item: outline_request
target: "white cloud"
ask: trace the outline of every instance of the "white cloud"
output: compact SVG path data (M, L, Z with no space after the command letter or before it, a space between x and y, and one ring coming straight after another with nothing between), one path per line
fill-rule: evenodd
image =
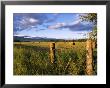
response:
M66 26L66 23L55 23L57 24L47 27L50 29L56 29L61 27Z
M28 17L23 17L22 20L17 21L17 27L19 30L26 29L30 27L33 27L39 23L39 20L37 19L32 18Z
M73 21L68 23L61 22L63 23L57 23L53 25L48 26L49 29L62 29L67 28L72 31L83 31L87 30L85 31L89 30L88 31L92 30L93 26L90 24L85 24L79 20L75 20L77 21Z
M29 18L29 22L31 23L35 23L40 21L38 20L33 18Z
M70 23L68 23L68 26L75 25L81 22L80 20L75 20L77 21L74 21Z
M67 26L72 26L80 23L80 20L78 20L68 23L61 22L63 23L57 23L48 27L50 29L56 29Z
M78 20L68 23L61 22L63 23L57 23L54 25L49 26L48 28L51 29L56 29L66 26L70 26L75 25L81 22L79 21L81 20Z

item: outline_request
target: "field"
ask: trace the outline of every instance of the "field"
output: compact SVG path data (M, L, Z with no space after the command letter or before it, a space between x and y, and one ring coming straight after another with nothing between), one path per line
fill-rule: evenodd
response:
M72 44L72 42L56 42L55 45L55 53L56 63L54 63L54 64L50 62L50 47L49 49L50 42L14 42L14 70L13 74L16 75L86 75L85 70L86 51L86 42L75 42L75 45ZM97 52L95 48L93 54L93 59L94 75L98 74L97 73Z

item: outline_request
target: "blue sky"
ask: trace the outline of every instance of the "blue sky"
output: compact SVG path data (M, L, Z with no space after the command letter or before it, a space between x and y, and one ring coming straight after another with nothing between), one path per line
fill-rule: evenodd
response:
M14 13L13 16L13 23L14 37L15 35L17 36L21 36L38 37L45 37L49 38L66 39L76 39L85 38L88 32L92 31L93 27L92 23L86 22L82 22L80 18L80 15L84 15L86 14L69 13Z

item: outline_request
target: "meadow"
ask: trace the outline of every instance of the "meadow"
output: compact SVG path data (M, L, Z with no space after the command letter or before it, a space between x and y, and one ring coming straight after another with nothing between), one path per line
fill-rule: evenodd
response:
M75 42L75 45L72 44L72 42L56 42L55 45L55 53L56 63L54 63L54 64L50 62L50 51L49 47L50 42L14 42L14 58L13 63L14 67L13 74L16 75L86 75L85 70L86 51L86 42ZM96 47L93 51L93 67L94 75L98 74L97 73L97 50Z

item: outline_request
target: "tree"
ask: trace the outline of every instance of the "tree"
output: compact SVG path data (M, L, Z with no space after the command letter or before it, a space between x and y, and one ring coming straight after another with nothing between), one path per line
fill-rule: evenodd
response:
M97 40L97 28L96 25L93 29L93 31L89 33L90 37L90 39L95 40Z
M97 22L97 14L95 13L90 13L82 15L80 17L82 21L92 22L94 24L94 28L93 28L92 32L89 33L89 40L87 40L87 44L86 48L87 52L86 57L87 55L86 62L86 74L91 75L93 74L93 45L92 47L93 43L92 40L96 40L94 42L96 45L97 37L97 26L96 28Z
M92 32L89 33L89 38L95 41L97 40L97 25L96 27L97 23L97 14L95 13L89 13L81 15L80 14L80 18L83 22L84 21L88 22L93 23L94 27Z
M97 47L96 44L97 46L97 28L96 25L93 29L93 31L89 33L89 39L93 40L93 49Z
M95 26L97 23L97 14L95 13L90 13L86 14L80 15L80 19L83 21L92 22Z

